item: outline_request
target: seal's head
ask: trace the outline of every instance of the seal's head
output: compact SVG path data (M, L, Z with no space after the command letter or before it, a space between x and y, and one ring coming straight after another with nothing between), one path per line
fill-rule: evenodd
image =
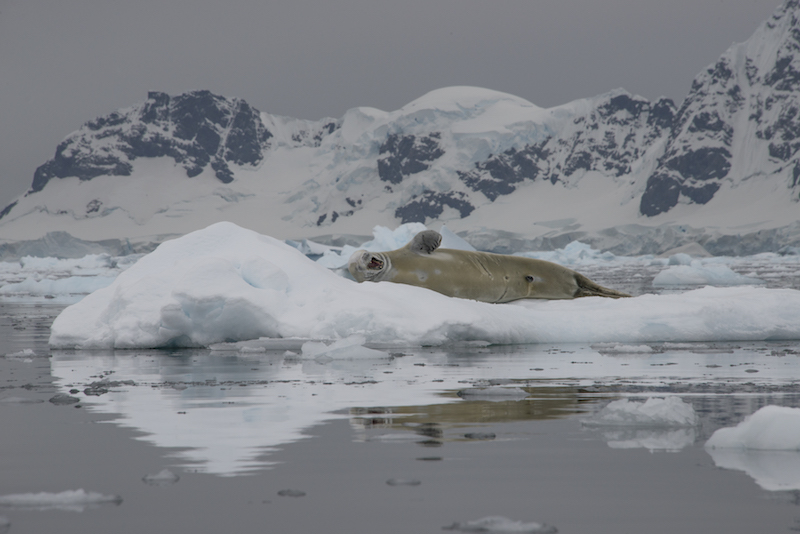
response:
M351 255L348 264L348 270L357 282L372 281L378 281L383 280L391 265L390 259L385 254L378 252L370 252L363 250L358 250Z

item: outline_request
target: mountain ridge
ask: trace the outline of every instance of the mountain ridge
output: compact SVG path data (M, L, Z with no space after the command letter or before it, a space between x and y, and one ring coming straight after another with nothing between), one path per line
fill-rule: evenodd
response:
M614 240L648 241L638 250L681 247L681 238L659 243L672 227L688 229L671 233L715 250L731 250L712 243L767 232L763 248L800 245L800 231L794 231L800 210L800 0L787 0L746 42L735 44L695 78L689 93L679 107L665 97L652 102L621 89L544 110L517 96L481 88L453 87L435 90L392 112L356 107L339 119L301 120L261 113L246 102L199 91L174 96L152 91L144 102L86 123L57 146L55 156L36 170L31 189L0 212L0 237L33 240L52 230L65 230L82 239L134 238L183 233L225 218L278 237L296 238L327 234L368 234L372 226L417 222L447 225L465 236L513 233L544 246L574 235L599 247L622 246ZM575 220L560 226L553 221Z

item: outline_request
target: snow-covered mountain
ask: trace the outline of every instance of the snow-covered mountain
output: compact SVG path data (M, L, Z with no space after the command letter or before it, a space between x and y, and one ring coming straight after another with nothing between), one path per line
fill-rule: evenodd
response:
M226 219L276 237L294 238L349 234L368 235L375 224L394 226L404 222L445 223L479 248L502 251L521 246L552 249L576 238L619 254L658 252L696 242L712 253L742 254L800 245L800 0L787 0L746 42L732 46L718 61L696 77L685 101L678 108L668 98L651 102L620 89L546 110L516 96L480 88L454 87L435 90L393 112L355 107L340 118L306 121L261 113L245 102L200 91L174 96L152 91L146 101L85 124L57 146L55 157L37 169L30 190L0 212L0 239L35 240L56 229L86 240L125 238L133 248Z

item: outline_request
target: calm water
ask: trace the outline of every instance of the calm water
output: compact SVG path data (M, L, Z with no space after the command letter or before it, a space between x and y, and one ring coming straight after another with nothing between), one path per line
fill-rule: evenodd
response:
M553 525L562 533L767 533L800 531L800 453L761 454L744 457L739 469L721 469L702 445L718 427L733 426L765 404L800 405L800 342L653 345L651 353L623 353L583 344L398 351L385 360L316 362L296 360L280 351L255 354L201 350L165 351L50 351L47 345L48 327L61 308L45 304L0 304L0 356L0 390L0 495L83 489L123 498L121 503L88 507L80 511L0 506L9 533L275 532L432 533L454 524L492 516ZM701 422L692 428L590 428L581 423L616 398L642 399L675 395L693 406ZM522 398L469 396L474 388L493 385L523 390ZM147 484L142 478L167 468L180 477L175 483ZM47 401L57 394L71 395L78 402L58 405ZM777 481L790 490L764 490Z

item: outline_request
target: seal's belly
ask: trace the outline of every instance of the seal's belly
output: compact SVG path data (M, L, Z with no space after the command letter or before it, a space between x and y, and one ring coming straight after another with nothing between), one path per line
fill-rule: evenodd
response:
M510 277L500 265L475 255L456 255L441 250L427 256L417 256L411 261L393 261L393 276L386 280L427 288L449 296L495 303L525 298L517 294L509 295L509 285Z
M537 299L573 299L577 288L573 271L555 264L526 258L502 256L493 254L440 249L430 255L420 255L392 257L392 275L384 280L423 287L453 297L470 299L493 303L499 303L528 298Z

